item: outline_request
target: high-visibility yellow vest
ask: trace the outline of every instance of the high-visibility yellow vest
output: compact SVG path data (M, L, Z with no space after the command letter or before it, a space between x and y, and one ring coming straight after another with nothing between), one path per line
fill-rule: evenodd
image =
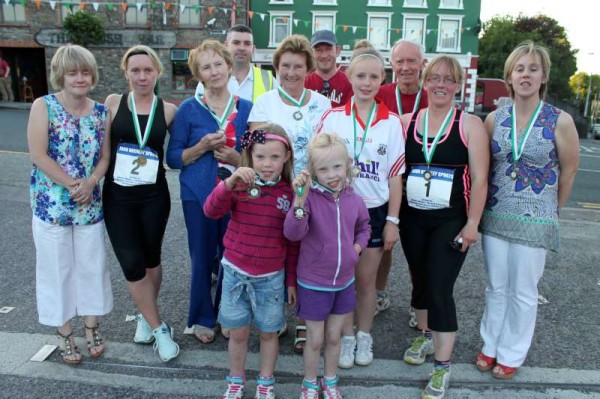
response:
M270 91L273 87L273 77L272 72L268 70L262 69L256 66L253 66L253 93L252 102L256 103L258 97L267 91Z

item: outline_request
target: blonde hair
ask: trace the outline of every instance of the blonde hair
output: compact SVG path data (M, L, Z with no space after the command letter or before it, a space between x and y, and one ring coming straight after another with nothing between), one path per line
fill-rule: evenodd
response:
M423 81L426 82L430 79L433 74L434 69L440 66L446 66L450 71L450 75L455 82L459 85L463 83L465 74L463 69L458 60L453 56L443 55L435 58L430 62L428 64L423 73Z
M547 82L549 78L551 66L551 62L548 50L544 47L535 43L530 40L526 40L517 46L508 57L505 63L504 70L504 81L510 93L510 97L514 99L514 90L510 83L510 76L514 70L519 59L524 55L535 56L539 56L544 77L545 82L540 85L539 94L540 99L544 99L547 89Z
M306 58L307 73L314 70L316 64L313 50L307 38L302 35L295 34L285 38L278 46L273 55L273 65L276 70L278 69L281 58L284 53L289 52L296 54L304 54Z
M291 184L293 177L293 162L294 156L292 144L285 130L280 125L273 123L266 123L256 127L253 131L258 130L262 130L269 134L279 136L283 138L287 142L287 146L286 150L290 152L290 157L285 163L281 175L283 180ZM240 166L253 168L252 154L253 145L242 150ZM270 141L275 139L266 139Z
M98 67L95 57L89 50L79 45L68 44L59 48L54 55L51 61L50 81L51 85L55 90L59 90L63 88L64 81L64 77L68 72L73 70L90 72L92 77L92 87L98 83L99 77Z
M233 66L233 58L230 52L224 44L216 40L212 39L206 39L194 49L190 51L188 59L188 66L193 76L196 80L201 81L197 63L199 58L200 54L212 50L216 54L220 56L224 59L230 70Z
M374 47L370 41L366 39L360 39L355 42L354 49L355 50L363 48L374 48Z
M367 58L371 58L376 59L380 61L381 67L381 74L383 79L385 76L385 71L384 66L385 62L379 51L372 46L367 40L363 40L358 43L365 42L369 45L361 45L360 47L356 47L352 54L351 61L346 71L347 76L350 77L355 65L361 60Z
M310 175L315 177L316 171L314 168L314 162L315 152L319 151L328 150L332 152L336 150L340 151L346 159L345 161L346 165L346 183L351 185L353 176L351 164L349 161L350 157L348 153L346 145L340 136L334 133L320 133L313 137L308 144L308 161L307 163Z
M126 72L129 58L135 55L147 55L150 59L154 66L158 71L158 76L162 75L164 69L159 57L157 53L151 48L145 45L137 45L128 49L123 56L121 60L120 67L122 71Z

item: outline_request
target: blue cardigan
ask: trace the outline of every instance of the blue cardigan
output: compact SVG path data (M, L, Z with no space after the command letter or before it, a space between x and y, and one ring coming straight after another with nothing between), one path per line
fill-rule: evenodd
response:
M166 156L168 166L173 169L181 169L180 178L180 190L181 200L194 200L203 203L216 185L217 167L217 162L212 151L205 152L195 163L184 166L182 160L183 151L199 142L205 135L216 132L218 128L217 123L210 114L208 110L200 105L195 98L191 96L180 105L170 130L171 134ZM235 149L240 153L240 146L241 136L247 128L247 121L253 103L243 99L237 99L237 116L233 122L235 127L237 140Z

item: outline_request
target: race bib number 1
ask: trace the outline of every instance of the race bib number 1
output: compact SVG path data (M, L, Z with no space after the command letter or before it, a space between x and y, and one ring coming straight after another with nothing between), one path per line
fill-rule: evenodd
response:
M115 166L113 177L115 183L125 187L132 186L154 184L156 182L159 164L158 154L152 149L147 147L141 150L137 144L123 143L118 146L117 150Z
M450 207L450 201L454 174L454 170L445 168L433 167L429 167L430 178L426 179L425 175L428 169L424 166L416 166L412 168L407 180L407 198L409 206L417 209L428 210L441 209Z

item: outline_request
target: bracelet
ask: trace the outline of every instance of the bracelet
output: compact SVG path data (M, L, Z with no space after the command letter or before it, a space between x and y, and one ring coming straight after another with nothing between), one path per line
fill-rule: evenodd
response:
M386 221L388 221L396 225L399 225L400 219L396 217L392 216L387 216L386 219Z
M90 178L93 178L95 182L95 185L99 184L98 183L98 178L92 173L90 176Z

